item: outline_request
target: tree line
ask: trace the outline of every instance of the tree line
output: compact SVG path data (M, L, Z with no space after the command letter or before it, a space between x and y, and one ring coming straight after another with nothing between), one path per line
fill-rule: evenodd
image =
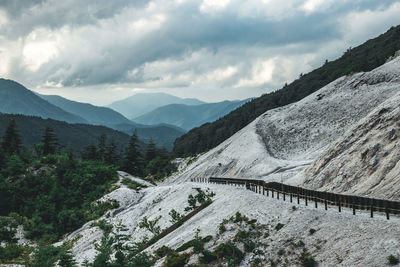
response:
M144 177L155 180L160 179L172 172L174 168L170 162L172 156L164 149L158 149L151 140L144 149L140 147L136 132L133 133L125 149L120 153L111 137L109 141L105 135L84 147L80 154L74 154L70 148L63 148L59 145L57 136L50 126L45 127L40 142L32 148L24 148L15 120L11 119L8 123L0 144L0 215L9 218L23 225L27 238L47 242L53 242L60 239L63 235L78 228L88 221L99 217L105 213L107 209L115 208L116 203L96 203L96 201L111 190L112 186L117 180L116 170L123 170L135 176ZM0 225L0 233L8 227L4 228Z

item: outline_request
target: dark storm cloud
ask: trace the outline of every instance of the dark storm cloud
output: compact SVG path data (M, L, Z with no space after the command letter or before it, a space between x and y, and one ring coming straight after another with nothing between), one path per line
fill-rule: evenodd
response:
M2 74L21 81L26 81L33 86L49 83L67 86L89 86L107 84L133 84L145 86L191 86L194 80L200 82L215 77L216 83L210 87L233 86L242 80L256 79L260 68L268 66L265 61L274 57L287 58L290 62L275 64L271 87L279 84L293 75L289 68L296 69L300 64L292 59L308 61L303 64L301 71L307 70L324 55L315 55L326 45L325 54L334 56L339 46L331 43L340 42L346 33L346 26L341 22L350 13L377 12L388 10L396 1L365 0L361 1L316 1L317 7L304 8L305 0L282 2L271 0L267 4L254 0L248 1L230 0L220 8L202 9L203 1L184 1L180 3L162 0L148 1L105 0L93 1L66 0L62 1L54 0L40 1L2 0L0 7L7 15L6 25L2 27L0 19L0 44L1 56L7 52L10 56L2 61L7 63ZM209 2L215 5L217 0ZM279 10L279 4L285 7Z
M2 0L0 3L0 8L3 8L8 14L10 19L13 23L11 28L7 28L7 35L12 38L17 38L30 32L37 27L48 27L53 29L62 27L66 25L77 27L89 24L96 24L99 20L111 18L120 12L123 8L141 8L147 4L149 0L137 0L133 1L119 0L97 0L95 1L85 0L12 0Z

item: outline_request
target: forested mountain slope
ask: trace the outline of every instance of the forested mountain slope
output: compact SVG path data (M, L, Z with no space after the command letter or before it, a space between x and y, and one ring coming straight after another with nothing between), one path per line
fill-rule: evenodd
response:
M155 124L165 123L177 126L186 130L189 130L205 123L214 121L220 118L249 101L250 100L242 100L240 101L226 101L214 103L209 103L198 105L172 104L160 107L139 117L132 119L137 122L150 125Z
M84 124L71 124L64 122L51 119L44 119L37 117L31 116L4 114L0 114L0 136L2 136L7 126L9 120L13 118L15 119L23 144L30 147L40 142L42 138L46 126L50 126L54 131L58 138L58 143L64 147L69 146L75 150L78 151L92 142L97 143L98 138L103 134L107 136L108 139L114 138L115 142L119 148L126 145L129 141L129 135L103 126L96 126Z
M205 151L216 146L237 132L256 118L266 111L298 101L338 78L344 75L362 71L369 71L385 63L387 59L400 49L400 26L390 28L386 33L372 39L357 47L347 51L337 60L329 62L296 80L278 91L266 94L246 104L220 119L212 123L208 123L200 127L193 129L176 140L174 146L174 152L178 155L193 154Z
M44 118L51 118L57 120L73 123L87 123L87 121L81 117L67 112L56 106L51 104L20 84L12 80L0 79L0 112L4 113L37 116Z
M100 125L104 125L109 126L121 123L130 123L130 120L125 117L119 113L109 108L105 107L95 106L87 103L83 103L75 101L69 100L60 96L56 95L38 95L47 101L52 104L59 107L68 112L75 115L83 117L85 120L91 124Z
M185 133L184 129L171 125L162 124L156 125L143 125L132 122L130 123L125 123L114 125L113 124L112 128L125 133L131 135L136 128L139 139L147 143L151 140L159 147L164 147L172 152L174 140L179 137Z

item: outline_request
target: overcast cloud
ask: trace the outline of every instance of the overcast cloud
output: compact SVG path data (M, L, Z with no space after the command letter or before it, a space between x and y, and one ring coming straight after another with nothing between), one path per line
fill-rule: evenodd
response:
M59 94L72 99L101 104L107 104L114 100L129 96L135 92L151 92L162 91L184 97L196 97L206 101L214 101L252 97L280 88L284 84L319 66L327 59L334 59L341 55L348 47L357 45L384 32L392 26L400 24L400 1L360 0L295 0L291 1L271 0L204 0L200 1L178 0L131 1L123 0L62 0L1 0L0 5L0 76L21 82L29 88L47 94Z

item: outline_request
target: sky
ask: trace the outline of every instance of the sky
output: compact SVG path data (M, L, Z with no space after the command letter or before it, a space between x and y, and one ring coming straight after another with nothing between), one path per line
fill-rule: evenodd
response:
M30 89L45 94L57 94L71 99L103 106L140 92L150 93L163 92L182 97L194 97L208 102L255 97L281 88L285 82L290 82L324 63L326 59L333 60L341 56L347 48L356 46L386 31L391 27L400 24L400 1L379 0L217 0L95 0L0 0L0 77L18 81Z

